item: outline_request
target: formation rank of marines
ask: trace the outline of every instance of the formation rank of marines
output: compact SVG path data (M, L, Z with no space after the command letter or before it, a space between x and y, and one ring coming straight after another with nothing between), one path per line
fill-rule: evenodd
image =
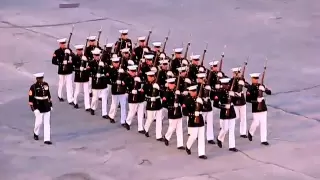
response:
M240 119L240 137L247 138L252 141L256 128L260 125L261 144L268 145L267 136L267 108L264 95L272 93L263 83L266 67L259 82L260 73L254 73L250 74L252 81L250 85L244 78L247 61L243 67L232 68L233 78L228 78L222 71L224 55L223 53L220 61L209 62L210 67L208 69L203 66L206 52L206 47L202 55L193 55L188 58L188 50L191 43L188 43L183 56L183 48L175 48L171 57L167 56L165 49L168 38L167 36L164 42L152 42L153 50L148 46L151 33L150 31L147 37L139 37L134 45L128 37L128 30L120 30L120 38L115 44L107 43L102 49L99 44L101 29L97 36L87 37L84 45L75 45L75 53L69 48L72 32L69 37L57 40L60 47L53 53L52 64L57 65L59 78L58 97L59 101L64 101L62 90L66 85L67 102L78 110L79 106L78 99L81 88L84 93L84 109L94 115L100 98L102 105L101 116L113 123L117 122L115 118L119 104L121 109L120 122L123 127L130 131L133 118L137 115L138 127L138 132L149 138L150 127L155 120L156 132L156 140L164 142L167 147L174 131L177 138L177 148L191 154L191 147L196 139L198 143L198 157L206 160L205 144L216 144L222 149L227 132L229 137L229 151L238 151L235 142L235 128L236 120ZM31 86L29 93L29 104L36 117L34 132L34 139L38 140L40 124L44 123L45 144L50 144L50 113L52 106L51 97L48 84L43 81L44 73L36 73L37 82ZM246 106L247 102L252 104L253 122L247 131ZM213 123L217 119L214 115L219 113L220 131L215 140ZM188 133L188 139L185 146L183 138L183 121L187 121ZM169 121L169 126L165 134L162 129L165 116ZM111 93L111 107L107 111L108 97ZM74 76L75 90L73 94L72 76Z

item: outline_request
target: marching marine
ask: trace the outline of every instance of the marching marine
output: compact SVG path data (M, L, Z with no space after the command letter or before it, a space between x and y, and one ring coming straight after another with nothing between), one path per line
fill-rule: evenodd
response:
M97 49L102 50L102 48L97 45L98 42L96 40L96 36L89 36L88 38L87 36L88 44L88 45L85 50L84 54L90 61L93 60L93 56L92 52L95 48L99 48Z
M115 44L114 53L120 56L121 53L120 53L122 49L127 48L131 49L130 50L130 54L132 51L132 43L131 39L128 38L128 30L126 29L124 30L119 30L120 34L121 34L119 39Z
M174 57L170 63L170 68L172 72L176 75L178 74L178 72L177 68L181 67L181 62L183 59L182 54L183 48L177 48L175 49L174 50Z
M188 77L192 82L196 82L197 76L197 75L199 72L199 67L200 55L193 55L189 57L192 59L191 65L190 63L188 73Z
M147 37L143 36L138 38L139 44L139 46L134 49L135 59L133 59L137 62L141 61L139 60L142 59L145 54L151 50L146 44L146 38Z
M35 83L30 87L29 94L29 104L31 109L34 113L35 117L34 133L34 138L35 140L39 140L40 129L43 124L44 128L44 143L49 145L52 144L51 139L50 115L52 108L52 104L50 92L48 82L47 84L44 80L43 82L44 74L45 73L37 73L33 75L36 77L36 83Z

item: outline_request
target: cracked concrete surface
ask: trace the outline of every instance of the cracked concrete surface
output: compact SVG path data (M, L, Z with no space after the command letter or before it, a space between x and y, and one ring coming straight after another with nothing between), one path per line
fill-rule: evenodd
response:
M0 83L0 170L1 180L27 180L31 179L54 180L219 180L254 180L258 179L293 180L311 180L320 179L319 167L320 163L320 137L319 90L320 64L318 60L320 47L319 20L320 5L316 0L302 1L273 0L269 1L257 0L204 1L179 0L171 1L125 0L121 1L83 0L75 0L71 3L80 3L80 7L72 9L59 9L59 4L63 1L17 0L3 1L0 7L0 49L1 53L0 66L1 70ZM206 42L209 42L206 64L214 58L218 58L226 43L226 59L223 69L229 75L232 67L242 64L246 57L250 56L247 73L262 71L263 61L268 56L269 64L265 81L275 94L266 98L269 106L268 119L268 135L271 147L260 147L258 131L253 142L236 137L236 145L241 151L237 153L227 152L227 142L222 149L208 144L206 148L209 159L205 161L197 159L197 148L193 147L191 157L175 149L176 140L174 136L168 148L155 140L154 127L149 139L136 133L136 122L130 132L126 131L118 124L111 124L97 115L93 117L82 110L75 110L67 104L56 102L57 81L56 68L51 65L51 56L56 46L56 39L67 36L73 23L75 28L72 45L84 43L84 37L96 34L102 25L103 31L101 39L102 43L115 41L118 36L118 29L128 28L132 37L146 35L149 29L154 26L152 41L162 41L170 28L171 32L166 50L191 42L190 53L201 53ZM52 138L54 145L49 147L32 140L33 116L27 104L27 91L33 80L32 73L44 70L46 80L50 83L54 99L54 109L52 115ZM252 115L248 113L248 124L252 123ZM215 121L215 133L218 133L218 121ZM168 121L163 123L166 130ZM239 131L237 123L236 129L237 135ZM248 106L248 112L252 109Z

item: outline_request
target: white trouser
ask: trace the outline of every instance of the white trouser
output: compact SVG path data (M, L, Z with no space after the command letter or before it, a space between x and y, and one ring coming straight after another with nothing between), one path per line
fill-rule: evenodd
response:
M190 135L189 137L186 145L188 149L192 149L191 148L195 140L198 138L198 155L200 156L205 155L205 127L203 126L201 127L189 127L189 131Z
M102 95L102 116L106 116L107 114L107 88L103 89L92 89L92 95L93 93L92 97L91 108L92 110L96 110L98 103L99 96Z
M111 85L109 83L107 86L107 99L108 99L111 89ZM99 97L100 98L102 98L101 93Z
M220 132L218 136L218 140L220 140L223 144L226 135L229 130L229 148L235 148L235 119L227 119L223 120L219 120L222 121L222 126Z
M247 133L247 126L246 111L246 105L241 105L243 106L234 106L234 107L236 114L236 119L240 119L240 135L246 135Z
M146 132L149 132L149 129L155 118L156 120L156 139L158 139L162 138L162 109L158 110L147 110L147 117L146 122L144 128Z
M35 115L35 120L34 133L37 135L41 134L40 133L40 129L43 123L44 127L44 141L50 141L51 134L50 119L50 111L45 113L36 112L34 113Z
M72 82L73 84L72 78L72 74L67 74L69 75L59 75L58 93L58 97L61 98L63 98L63 94L62 89L63 91L63 86L66 85L67 99L68 103L72 103L73 101L73 89Z
M127 101L126 94L123 94L119 95L112 95L112 100L109 113L109 117L112 119L114 119L117 111L119 102L120 102L121 112L121 124L125 124L127 116L127 108L126 110Z
M213 111L208 111L210 112L203 112L203 115L202 113L205 122L207 122L206 127L206 136L208 141L210 140L214 140L214 136L213 123Z
M89 93L92 93L92 77L89 77L89 83L88 81L89 85Z
M83 89L84 95L84 101L85 109L90 109L90 105L89 88L89 83L87 82L81 82L83 83L76 82L75 85L74 100L74 104L78 104L78 96L81 90L82 89Z
M252 123L249 131L252 136L253 136L255 132L257 127L260 125L260 134L261 142L267 142L267 111L262 112L254 113L253 114L253 121Z
M143 130L144 112L144 103L142 102L140 103L129 103L129 108L128 115L126 121L126 122L129 126L130 124L131 126L132 120L137 112L138 127L138 131L143 131L144 129Z
M163 111L161 113L162 117L161 115L161 120L164 120L166 114L167 116L168 114L168 109L164 108L160 109Z
M178 118L180 119L169 119L169 126L167 131L165 135L165 137L169 142L170 140L172 135L174 131L176 132L177 140L177 147L182 147L183 145L183 131L182 122L182 118Z

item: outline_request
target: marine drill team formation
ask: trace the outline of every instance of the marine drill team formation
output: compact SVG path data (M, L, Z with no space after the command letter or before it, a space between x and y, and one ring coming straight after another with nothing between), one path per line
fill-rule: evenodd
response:
M188 56L189 43L184 47L175 48L172 53L165 50L170 30L164 42L152 42L152 48L149 47L150 31L148 35L137 38L137 43L133 44L128 35L128 30L119 30L121 36L115 44L107 43L101 48L99 43L102 30L98 30L98 36L90 36L85 39L85 44L75 45L73 51L70 46L73 29L68 38L58 39L59 48L53 52L52 64L57 66L59 79L58 88L58 100L64 103L63 90L65 86L67 102L76 109L83 108L94 117L101 99L101 117L107 119L113 124L119 120L115 118L120 105L120 124L126 129L130 131L132 122L137 118L138 132L146 137L150 136L150 127L155 121L156 140L162 142L168 146L174 131L177 139L177 149L184 151L190 156L193 143L197 140L198 144L198 155L200 159L207 159L205 148L206 144L217 144L221 149L225 143L225 137L228 132L229 143L229 151L237 152L235 141L236 134L251 141L256 134L256 130L260 125L260 141L262 145L269 145L267 138L267 108L264 94L270 95L272 91L263 84L266 68L266 64L262 73L250 73L251 82L247 82L244 78L247 60L242 67L231 68L233 75L229 78L222 71L224 52L219 61L209 62L209 69L203 66L207 46L201 55L194 55ZM44 143L51 145L50 121L52 106L52 98L48 84L44 80L44 73L35 73L36 81L29 89L29 104L35 116L34 139L39 141L40 127L44 126ZM247 129L247 103L251 103L253 120ZM220 131L216 137L214 134L214 121L220 121ZM183 138L183 127L187 124L188 139L185 144ZM79 104L79 93L83 91L84 105ZM163 122L168 119L169 125L167 131L163 130ZM240 133L235 133L235 126L238 122L240 126ZM111 101L110 109L108 111L108 98L111 94Z

